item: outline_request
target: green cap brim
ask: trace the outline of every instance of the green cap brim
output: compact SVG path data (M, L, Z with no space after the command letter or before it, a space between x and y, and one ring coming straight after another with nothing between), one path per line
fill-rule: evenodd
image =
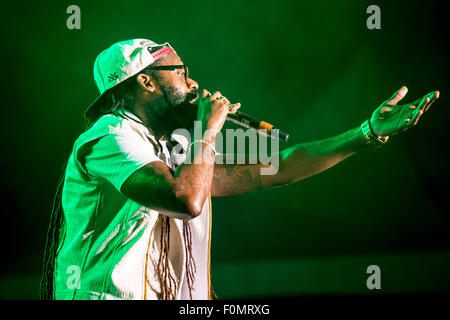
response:
M112 88L107 90L102 94L95 99L84 112L84 117L89 120L92 120L98 117L101 113L101 106L106 104L108 99L108 95L109 91L111 91Z

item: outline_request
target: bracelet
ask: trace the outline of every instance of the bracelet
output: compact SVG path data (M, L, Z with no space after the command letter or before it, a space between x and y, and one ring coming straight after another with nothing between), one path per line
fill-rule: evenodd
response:
M214 147L213 148L212 144L204 140L196 140L194 141L189 145L188 149L190 149L193 144L198 143L198 142L203 143L209 146L213 152L215 157L216 153L216 151Z
M382 146L388 141L389 137L390 136L379 136L375 135L371 127L370 122L368 119L361 124L361 128L366 144L373 144L376 148L380 148Z

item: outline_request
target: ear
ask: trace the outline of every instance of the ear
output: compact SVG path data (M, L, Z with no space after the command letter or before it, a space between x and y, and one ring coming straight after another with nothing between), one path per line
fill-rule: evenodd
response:
M140 73L136 78L136 80L139 85L144 91L153 92L155 91L155 86L153 82L153 80L149 75L142 73Z

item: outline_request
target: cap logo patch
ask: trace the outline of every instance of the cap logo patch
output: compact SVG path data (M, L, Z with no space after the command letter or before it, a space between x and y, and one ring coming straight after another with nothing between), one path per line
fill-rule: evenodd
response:
M108 76L109 81L111 82L117 80L119 76L118 75L116 72L113 73Z

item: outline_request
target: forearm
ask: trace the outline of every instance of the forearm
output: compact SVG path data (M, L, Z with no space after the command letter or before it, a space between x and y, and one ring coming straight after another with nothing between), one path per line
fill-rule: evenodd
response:
M181 198L185 199L189 207L189 211L194 213L194 215L198 215L201 213L202 207L211 189L214 171L214 162L213 160L215 151L211 148L215 148L215 136L204 137L203 141L210 143L208 144L197 141L196 143L192 144L188 151L187 158L190 161L187 161L178 167L175 172L175 193Z
M367 144L361 131L360 126L333 137L308 143L302 143L281 151L279 155L279 169L277 174L273 175L264 175L260 177L264 188L291 183L298 181L319 173L335 165L355 153Z
M337 136L313 142L298 144L290 148L283 150L279 153L271 155L272 164L216 164L214 171L214 178L211 191L213 197L227 196L241 194L295 182L321 172L335 165L356 152L366 144L360 128L358 127ZM274 165L274 163L279 163L276 173L272 175L266 175L262 174L262 170ZM275 156L279 161L274 161ZM222 162L226 158L222 156Z

